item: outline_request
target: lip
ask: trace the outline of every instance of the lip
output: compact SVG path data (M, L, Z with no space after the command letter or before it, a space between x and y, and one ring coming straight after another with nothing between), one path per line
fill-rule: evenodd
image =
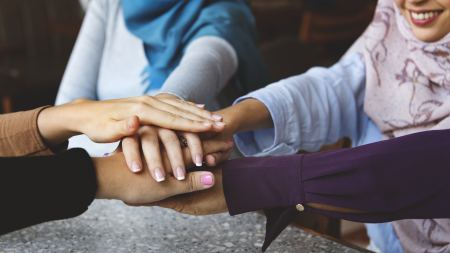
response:
M412 23L416 26L420 27L424 27L431 24L441 15L443 11L442 10L438 10L420 11L409 10L409 16ZM423 19L418 19L413 17L414 15L415 14L428 13L432 12L435 14L430 17L431 18Z

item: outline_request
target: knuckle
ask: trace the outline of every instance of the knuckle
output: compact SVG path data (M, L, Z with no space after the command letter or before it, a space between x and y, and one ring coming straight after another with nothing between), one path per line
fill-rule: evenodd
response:
M141 115L147 108L148 110L148 107L146 103L142 101L138 101L133 107L133 111L138 115Z
M197 184L196 180L194 176L190 176L188 180L187 181L187 190L190 192L192 192L196 190L197 188Z

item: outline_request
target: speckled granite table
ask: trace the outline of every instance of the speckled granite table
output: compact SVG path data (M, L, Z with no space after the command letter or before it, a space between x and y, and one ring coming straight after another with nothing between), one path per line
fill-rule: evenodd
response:
M199 217L181 215L169 210L153 207L133 208L116 201L95 201L84 215L70 220L52 222L35 226L0 237L0 253L16 253L39 252L45 253L60 252L96 252L100 253L113 252L130 252L134 253L147 252L181 252L185 253L214 252L259 252L263 242L265 218L258 214L254 213L231 217L227 214ZM267 252L328 252L351 253L359 251L315 235L310 234L296 228L287 228L271 246Z

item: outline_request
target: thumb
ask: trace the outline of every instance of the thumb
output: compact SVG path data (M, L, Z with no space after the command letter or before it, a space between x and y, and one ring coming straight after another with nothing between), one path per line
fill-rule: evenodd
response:
M134 135L138 130L140 126L139 119L137 116L132 116L128 118L127 119L119 120L113 123L112 124L111 129L111 133L110 137L117 140L122 138L128 136Z
M208 189L214 186L215 180L213 173L206 171L200 171L196 172L192 172L187 174L187 178L185 180L181 181L175 180L174 183L174 187L170 187L174 190L173 195L177 195L187 193L203 190Z

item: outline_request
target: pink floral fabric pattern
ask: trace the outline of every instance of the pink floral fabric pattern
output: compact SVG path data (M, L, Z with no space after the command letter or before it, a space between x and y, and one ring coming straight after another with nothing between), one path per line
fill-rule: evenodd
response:
M365 111L387 137L394 137L422 130L429 129L438 125L437 123L450 115L450 34L439 41L432 43L426 43L419 40L415 37L406 21L400 14L392 0L380 0L373 20L363 37L365 41L364 55L367 71L365 106Z
M422 131L434 129L450 129L450 33L439 41L432 43L426 43L419 40L413 34L409 25L399 12L393 0L379 0L374 19L363 36L365 47L363 52L366 69L366 90L364 106L365 111L384 134L387 139ZM397 235L405 252L450 252L450 219L432 219L428 220L407 220L397 221L393 223Z

